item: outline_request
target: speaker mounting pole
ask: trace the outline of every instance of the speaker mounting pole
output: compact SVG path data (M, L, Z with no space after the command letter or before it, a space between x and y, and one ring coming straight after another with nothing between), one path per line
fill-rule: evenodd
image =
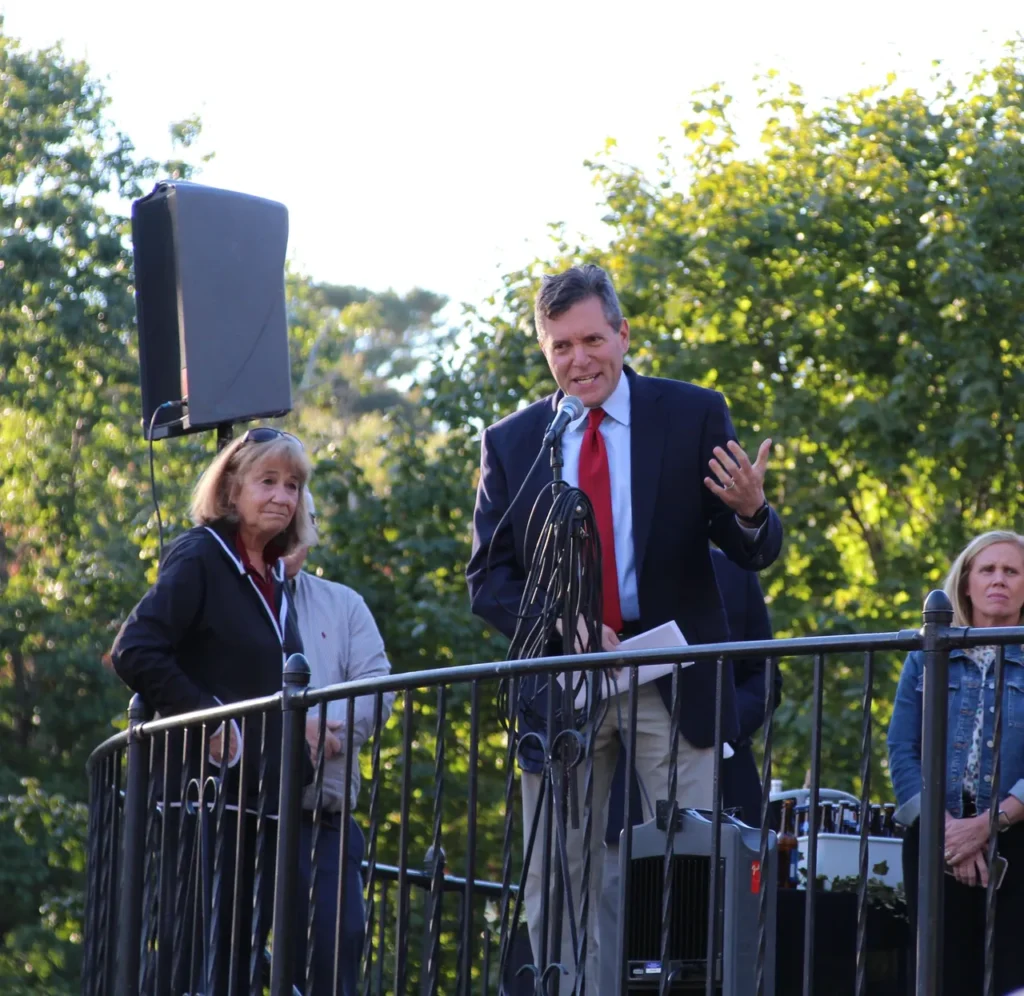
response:
M218 453L224 449L233 440L233 424L229 422L216 425L216 448Z

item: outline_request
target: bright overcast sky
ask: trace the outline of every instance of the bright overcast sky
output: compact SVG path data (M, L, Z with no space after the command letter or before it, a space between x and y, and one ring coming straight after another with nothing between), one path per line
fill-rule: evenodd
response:
M317 279L405 291L416 284L473 303L498 288L499 276L545 251L549 222L565 221L572 230L600 234L597 196L583 163L614 135L620 159L639 164L651 162L658 135L675 136L691 90L721 79L739 99L752 100L754 72L773 67L804 86L812 100L884 80L887 70L901 70L911 85L926 81L932 59L942 59L956 75L994 58L1000 45L1024 25L1021 0L991 0L976 4L891 0L692 3L688 0L570 3L559 0L401 2L288 0L277 4L143 0L0 0L7 32L35 49L61 40L68 54L86 59L113 99L110 114L144 155L166 156L168 123L198 112L205 128L201 151L216 153L200 181L282 200L290 210L292 260Z

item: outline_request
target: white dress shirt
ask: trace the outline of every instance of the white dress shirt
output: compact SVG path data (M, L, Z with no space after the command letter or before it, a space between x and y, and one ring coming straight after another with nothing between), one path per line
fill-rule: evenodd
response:
M602 406L606 414L599 427L608 455L615 553L621 612L624 621L633 621L640 618L633 535L631 481L630 387L628 378L621 374L617 385ZM572 487L579 487L579 458L589 415L587 411L582 417L569 425L562 438L563 460L563 478Z

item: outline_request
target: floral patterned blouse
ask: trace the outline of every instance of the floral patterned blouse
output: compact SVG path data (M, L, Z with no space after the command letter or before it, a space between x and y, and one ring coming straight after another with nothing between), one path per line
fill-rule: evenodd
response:
M995 659L996 649L993 645L982 647L966 648L965 652L977 667L980 673L980 688L971 744L966 763L963 784L964 791L972 799L977 799L985 713L985 701L984 688L988 673Z

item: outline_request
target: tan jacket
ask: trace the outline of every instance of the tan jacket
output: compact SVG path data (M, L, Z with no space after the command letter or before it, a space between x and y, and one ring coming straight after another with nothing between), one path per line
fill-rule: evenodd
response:
M389 674L391 670L382 638L371 613L363 598L349 587L300 571L294 580L294 603L305 654L311 670L310 687L319 688L343 682ZM344 782L346 732L343 725L336 733L342 744L342 753L324 762L323 806L326 811L342 810L342 790ZM367 695L355 699L353 745L356 755L373 731L375 696ZM328 720L346 721L348 707L347 699L339 699L328 703ZM358 755L353 762L351 786L351 805L355 808L360 782ZM390 692L384 696L382 722L387 722L395 696ZM314 786L308 786L304 793L303 804L306 809L315 808ZM320 712L318 706L308 714L314 717Z

